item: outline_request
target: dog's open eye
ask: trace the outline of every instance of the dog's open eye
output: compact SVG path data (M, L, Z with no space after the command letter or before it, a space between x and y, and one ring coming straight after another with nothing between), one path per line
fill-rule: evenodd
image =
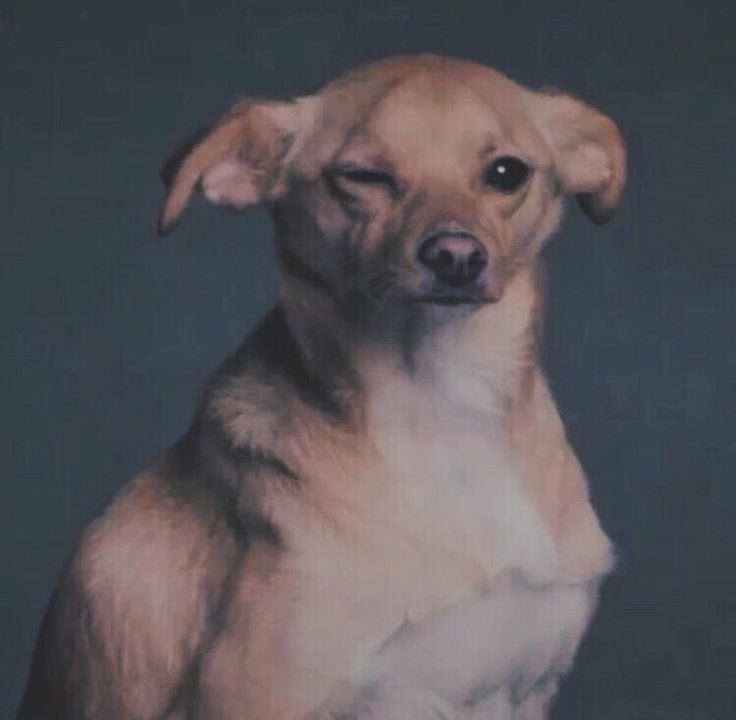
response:
M512 193L519 189L526 181L530 175L531 171L530 167L517 158L510 156L503 156L495 159L486 169L484 178L486 185L500 192L507 193Z

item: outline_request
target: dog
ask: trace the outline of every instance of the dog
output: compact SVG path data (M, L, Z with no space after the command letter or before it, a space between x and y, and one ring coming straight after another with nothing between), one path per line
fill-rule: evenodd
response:
M543 720L594 611L601 581L612 567L612 548L590 504L585 476L569 443L537 358L542 311L539 252L560 223L565 195L573 195L594 224L606 223L618 206L625 180L625 147L619 129L607 116L561 91L529 91L485 65L423 54L384 60L347 72L313 95L286 102L244 100L168 163L168 194L159 220L162 234L172 230L197 190L214 203L239 210L264 203L273 215L280 270L280 302L210 380L189 430L155 465L130 482L83 536L58 585L41 629L19 718L26 720L360 720L472 719Z

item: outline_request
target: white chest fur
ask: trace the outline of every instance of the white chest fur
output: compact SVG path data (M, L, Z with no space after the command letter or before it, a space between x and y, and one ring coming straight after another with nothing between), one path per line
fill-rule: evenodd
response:
M564 584L557 549L524 485L501 424L496 373L454 365L451 370L435 363L429 372L417 368L411 377L374 357L370 373L369 435L379 462L369 469L362 470L351 480L369 489L360 501L366 562L353 588L375 587L367 593L373 617L398 627L391 636L369 632L351 664L353 679L361 684L385 682L418 688L442 688L443 697L457 704L514 683L518 694L568 662L593 604L587 588Z
M559 570L556 549L525 489L502 430L491 378L484 375L447 378L439 374L409 379L387 372L372 394L370 424L372 437L386 473L374 511L380 513L386 526L390 526L428 551L443 549L457 560L464 559L475 566L481 586L490 584L505 571L519 574L528 584L537 585L551 582Z
M351 687L410 688L413 702L425 702L428 688L453 706L500 697L522 697L542 679L564 671L589 617L593 601L587 587L563 583L557 548L524 487L511 451L505 444L489 388L466 386L460 396L436 376L430 392L417 377L409 381L374 363L381 382L372 389L369 422L376 463L357 467L349 485L363 489L354 496L357 523L338 545L324 545L324 536L307 549L304 558L320 557L318 565L311 561L309 572L320 577L311 594L301 599L310 604L299 633L305 658L310 653L312 628L329 628L319 636L319 661L310 656L311 678L341 675Z
M372 356L360 370L366 381L367 410L366 455L343 468L334 496L344 518L339 539L319 532L300 533L296 575L310 577L299 593L300 609L289 632L300 665L310 667L303 692L319 704L332 694L336 675L355 687L395 685L422 691L438 687L448 703L461 704L499 693L520 697L543 678L563 672L589 619L594 600L590 583L571 584L563 571L557 547L525 485L503 424L503 393L514 380L520 347L511 331L505 341L489 350L475 339L467 345L473 352L464 354L464 345L447 336L426 355L430 361L408 370L395 358Z

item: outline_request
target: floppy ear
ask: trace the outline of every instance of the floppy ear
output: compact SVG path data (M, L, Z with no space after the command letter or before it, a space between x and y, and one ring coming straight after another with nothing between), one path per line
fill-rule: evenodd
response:
M274 199L283 191L284 181L289 163L316 114L318 97L312 96L290 102L245 100L238 103L207 131L201 132L176 152L165 165L161 174L169 192L159 217L159 235L167 234L178 221L195 190L200 189L211 202L240 210L268 199Z
M534 93L533 102L534 117L553 154L556 172L563 192L576 195L580 207L593 223L602 224L610 220L618 205L625 185L626 171L626 148L621 134L615 123L608 117L573 97L554 91Z

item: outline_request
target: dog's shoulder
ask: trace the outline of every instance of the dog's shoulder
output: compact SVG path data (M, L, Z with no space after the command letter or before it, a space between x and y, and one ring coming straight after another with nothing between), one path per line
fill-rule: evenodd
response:
M46 617L34 657L26 703L20 717L37 717L54 707L54 717L118 716L123 705L128 706L132 717L157 716L167 711L187 666L210 630L241 547L214 495L181 484L175 476L177 463L168 457L128 483L101 516L86 529L62 575ZM35 707L40 703L52 703L47 709Z
M62 574L42 628L20 717L37 717L46 714L62 717L122 717L120 708L127 707L133 717L157 717L169 712L195 656L218 634L218 623L228 607L233 583L262 546L269 557L278 555L279 533L261 512L262 491L266 482L296 482L289 468L277 456L269 443L254 441L273 437L296 387L304 383L294 358L283 353L293 348L277 311L268 316L245 343L212 376L189 431L157 462L127 483L98 518L83 533Z
M84 533L70 568L72 573L90 593L104 592L107 586L125 585L122 575L135 574L136 584L147 577L160 577L161 570L172 574L167 583L177 583L176 573L185 565L189 569L201 567L203 572L219 574L236 547L235 534L223 510L223 502L213 490L197 486L181 469L180 448L178 443L164 458L126 484L101 517L92 523Z

